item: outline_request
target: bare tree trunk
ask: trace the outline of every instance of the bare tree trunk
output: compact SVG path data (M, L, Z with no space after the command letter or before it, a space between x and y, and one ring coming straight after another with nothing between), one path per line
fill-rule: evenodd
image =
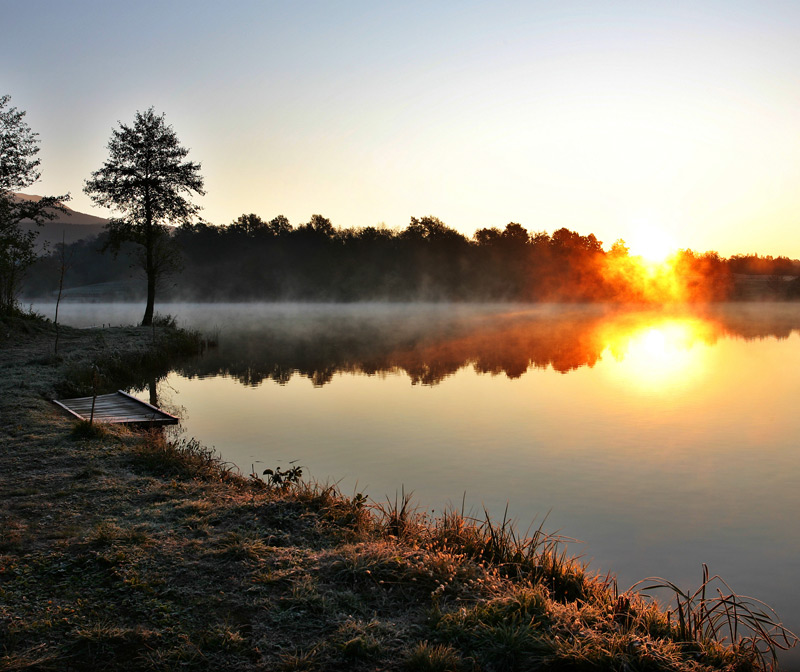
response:
M150 213L149 200L149 193L147 194L145 206L146 210L145 235L145 268L147 279L147 301L145 311L141 326L152 326L153 320L156 282L155 251L156 236L154 230L154 224Z
M142 322L142 326L151 326L153 322L156 281L155 277L155 273L151 267L148 267L147 274L147 304Z
M157 385L157 381L154 375L148 379L149 399L149 403L153 406L158 407Z

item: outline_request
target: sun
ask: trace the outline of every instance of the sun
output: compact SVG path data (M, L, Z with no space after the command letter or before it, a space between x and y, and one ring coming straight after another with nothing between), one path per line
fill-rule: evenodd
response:
M651 224L638 224L630 237L629 248L631 256L639 256L651 264L659 264L665 262L676 250L675 240L662 228Z

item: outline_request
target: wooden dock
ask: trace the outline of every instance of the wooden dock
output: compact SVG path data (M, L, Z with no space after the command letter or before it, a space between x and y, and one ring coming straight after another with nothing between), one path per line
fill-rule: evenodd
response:
M152 427L178 424L179 418L138 399L127 393L120 390L113 394L99 395L94 398L94 422L117 424L128 424L143 427ZM80 420L87 421L91 418L93 397L58 400L52 402Z

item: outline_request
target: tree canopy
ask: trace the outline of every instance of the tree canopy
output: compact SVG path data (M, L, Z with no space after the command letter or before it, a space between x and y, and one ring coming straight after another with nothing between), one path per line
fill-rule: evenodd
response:
M200 164L185 160L190 151L181 145L173 128L152 107L144 112L137 111L132 126L121 123L113 130L108 146L109 156L101 169L92 173L92 177L85 183L84 191L96 204L116 210L120 216L110 221L108 247L116 253L123 242L130 241L140 246L139 263L147 275L147 303L142 325L152 324L156 290L159 280L177 268L177 251L169 235L168 224L188 224L201 208L188 199L193 194L204 195L204 183L200 171Z

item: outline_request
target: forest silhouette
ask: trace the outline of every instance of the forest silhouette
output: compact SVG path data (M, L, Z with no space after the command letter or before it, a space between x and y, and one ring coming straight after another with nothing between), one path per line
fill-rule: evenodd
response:
M552 233L530 232L518 223L478 230L471 239L432 216L413 218L405 229L378 227L338 229L324 216L313 215L308 222L294 228L283 215L268 221L249 213L225 227L196 222L173 229L171 244L180 260L174 275L164 283L162 299L200 301L427 301L615 302L640 303L701 302L757 298L800 298L797 263L785 257L734 256L727 260L715 252L677 251L667 264L654 268L629 253L623 241L616 241L607 252L594 234L584 235L562 228ZM109 241L105 233L97 238L68 244L67 296L91 296L98 291L117 299L140 298L145 286L135 270L135 250L123 244L117 257L102 253ZM53 291L60 249L31 268L24 291L27 296L43 296ZM740 281L741 274L764 280L755 285ZM86 295L75 289L90 287L94 288Z

